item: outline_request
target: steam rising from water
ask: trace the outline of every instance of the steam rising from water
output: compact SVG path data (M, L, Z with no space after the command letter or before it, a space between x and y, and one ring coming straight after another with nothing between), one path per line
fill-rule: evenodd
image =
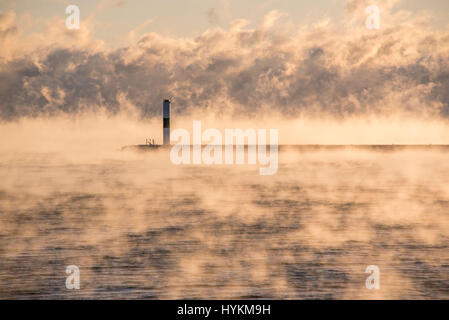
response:
M272 109L289 116L328 117L336 119L379 116L413 116L424 121L443 119L447 120L449 113L449 30L434 30L428 22L433 18L427 13L396 10L397 0L378 1L381 13L382 27L375 31L365 29L365 8L371 3L364 0L347 0L346 13L342 20L333 23L327 18L307 24L295 24L282 12L274 11L267 13L262 22L250 28L250 22L242 19L234 21L227 29L215 28L206 30L194 38L176 38L155 33L146 33L136 41L115 49L106 48L101 40L92 38L90 31L94 22L87 19L78 31L66 30L62 17L52 19L41 33L29 32L21 19L12 11L0 14L0 38L3 42L0 51L0 120L7 121L23 118L65 114L72 115L101 110L114 114L132 104L138 108L141 116L150 118L159 114L161 100L170 96L178 107L173 114L194 114L198 109L227 115L234 114L238 119L243 114L256 115Z
M0 292L1 298L249 298L448 298L449 176L448 153L434 149L391 151L360 149L325 150L321 151L292 150L280 152L278 174L268 177L260 177L257 166L173 166L165 152L139 154L119 152L118 148L145 133L159 131L160 123L149 129L143 124L123 121L90 119L66 124L38 122L31 126L2 126L3 133L12 133L10 144L3 144L0 156ZM365 267L374 264L381 269L381 291L371 292L365 288ZM81 291L65 290L65 267L72 264L79 266L81 273ZM97 123L94 131L80 133L92 123Z
M429 298L449 298L449 210L449 154L440 149L357 149L287 150L280 153L278 174L264 178L258 174L258 166L174 166L165 151L142 154L120 152L121 147L153 138L161 144L161 101L169 95L174 99L171 128L191 129L193 120L202 120L203 128L272 128L279 129L279 144L449 144L448 116L449 112L449 31L430 29L427 16L392 10L398 0L382 1L382 28L374 33L363 28L365 0L348 0L345 20L336 26L325 19L309 25L293 25L277 11L269 13L260 25L248 29L248 21L237 20L227 29L213 28L194 38L177 39L153 33L144 34L138 41L117 49L106 49L101 42L90 37L88 22L75 34L57 26L65 24L56 18L44 32L27 36L14 12L0 13L0 140L0 298ZM65 290L65 268L76 264L81 270L81 291ZM381 272L381 291L370 292L365 287L367 265L378 265Z

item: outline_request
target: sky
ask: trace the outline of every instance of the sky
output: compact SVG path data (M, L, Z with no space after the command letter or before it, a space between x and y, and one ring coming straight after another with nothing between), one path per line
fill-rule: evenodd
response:
M352 118L394 117L445 121L449 120L449 28L446 23L449 16L449 2L445 0L323 0L307 1L201 0L181 1L177 0L155 1L119 0L85 1L45 0L0 1L0 121L13 121L21 118L83 113L87 111L105 110L112 114L131 108L137 109L143 118L160 116L160 101L169 96L177 105L173 113L187 114L198 110L218 116L236 114L251 117L274 112L286 117L347 119ZM78 4L81 14L81 30L68 30L65 26L65 8L70 4ZM380 29L366 28L366 8L374 3L380 9Z
M43 29L47 20L53 17L65 17L65 8L70 4L79 5L82 20L94 16L96 21L95 28L92 33L96 38L103 39L109 46L120 46L129 32L136 29L139 35L145 32L156 32L161 34L182 37L194 37L211 27L219 27L227 28L231 22L237 19L246 19L254 24L262 20L265 15L274 9L287 13L292 23L311 23L316 20L327 17L335 21L344 17L345 5L345 0L316 0L312 1L270 0L163 0L75 0L71 1L61 0L0 0L0 10L14 10L18 16L23 15L30 15L34 22L30 32L35 32ZM424 11L431 11L433 15L432 24L437 27L442 28L449 24L449 1L443 0L404 0L394 10L409 10L416 13ZM382 2L374 0L370 3Z

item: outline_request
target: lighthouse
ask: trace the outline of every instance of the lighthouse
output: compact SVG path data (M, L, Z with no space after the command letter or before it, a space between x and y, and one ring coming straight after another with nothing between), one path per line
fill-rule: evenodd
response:
M170 101L166 98L163 102L163 145L165 146L169 146L170 144Z

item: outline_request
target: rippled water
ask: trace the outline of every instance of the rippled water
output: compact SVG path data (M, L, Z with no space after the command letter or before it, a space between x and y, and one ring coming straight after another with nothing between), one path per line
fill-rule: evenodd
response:
M281 152L279 172L274 176L259 176L259 166L173 166L164 151L142 154L118 153L106 156L69 157L63 154L0 154L0 298L124 298L217 298L334 299L387 298L449 298L449 153L438 150L376 150L336 149L332 150L292 150ZM80 267L81 290L67 291L65 269L69 264ZM377 265L380 269L380 290L372 291L365 288L367 265Z

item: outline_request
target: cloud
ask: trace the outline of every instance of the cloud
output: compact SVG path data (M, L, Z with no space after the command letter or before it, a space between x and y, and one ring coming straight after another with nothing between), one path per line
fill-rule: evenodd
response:
M12 45L11 40L18 34L18 29L15 20L15 14L12 10L4 13L0 12L0 41L1 45L0 50L0 56L9 52L8 47Z
M127 33L126 37L129 41L133 42L135 41L138 34L142 32L147 26L153 22L153 19L148 19Z
M138 107L143 117L159 116L161 100L167 96L173 99L176 113L188 113L198 109L249 117L268 110L279 112L289 117L294 116L327 117L336 118L374 116L386 117L399 114L425 119L449 119L449 32L430 29L420 14L386 11L382 16L382 29L368 31L363 25L363 16L334 26L327 19L312 25L299 25L294 30L284 27L285 14L275 11L267 15L260 26L250 29L246 20L235 21L228 30L217 28L206 31L195 38L177 38L148 32L131 44L118 49L104 49L87 35L72 39L64 32L49 32L45 43L37 45L19 58L11 57L0 65L0 118L5 121L26 117L36 117L41 115L76 114L86 111L106 110L112 114L119 112L124 100ZM14 24L10 18L1 17L0 30L7 30Z
M363 11L369 6L371 5L375 5L383 8L389 10L398 6L404 0L350 0L346 0L345 9L346 13L352 13L356 12Z

